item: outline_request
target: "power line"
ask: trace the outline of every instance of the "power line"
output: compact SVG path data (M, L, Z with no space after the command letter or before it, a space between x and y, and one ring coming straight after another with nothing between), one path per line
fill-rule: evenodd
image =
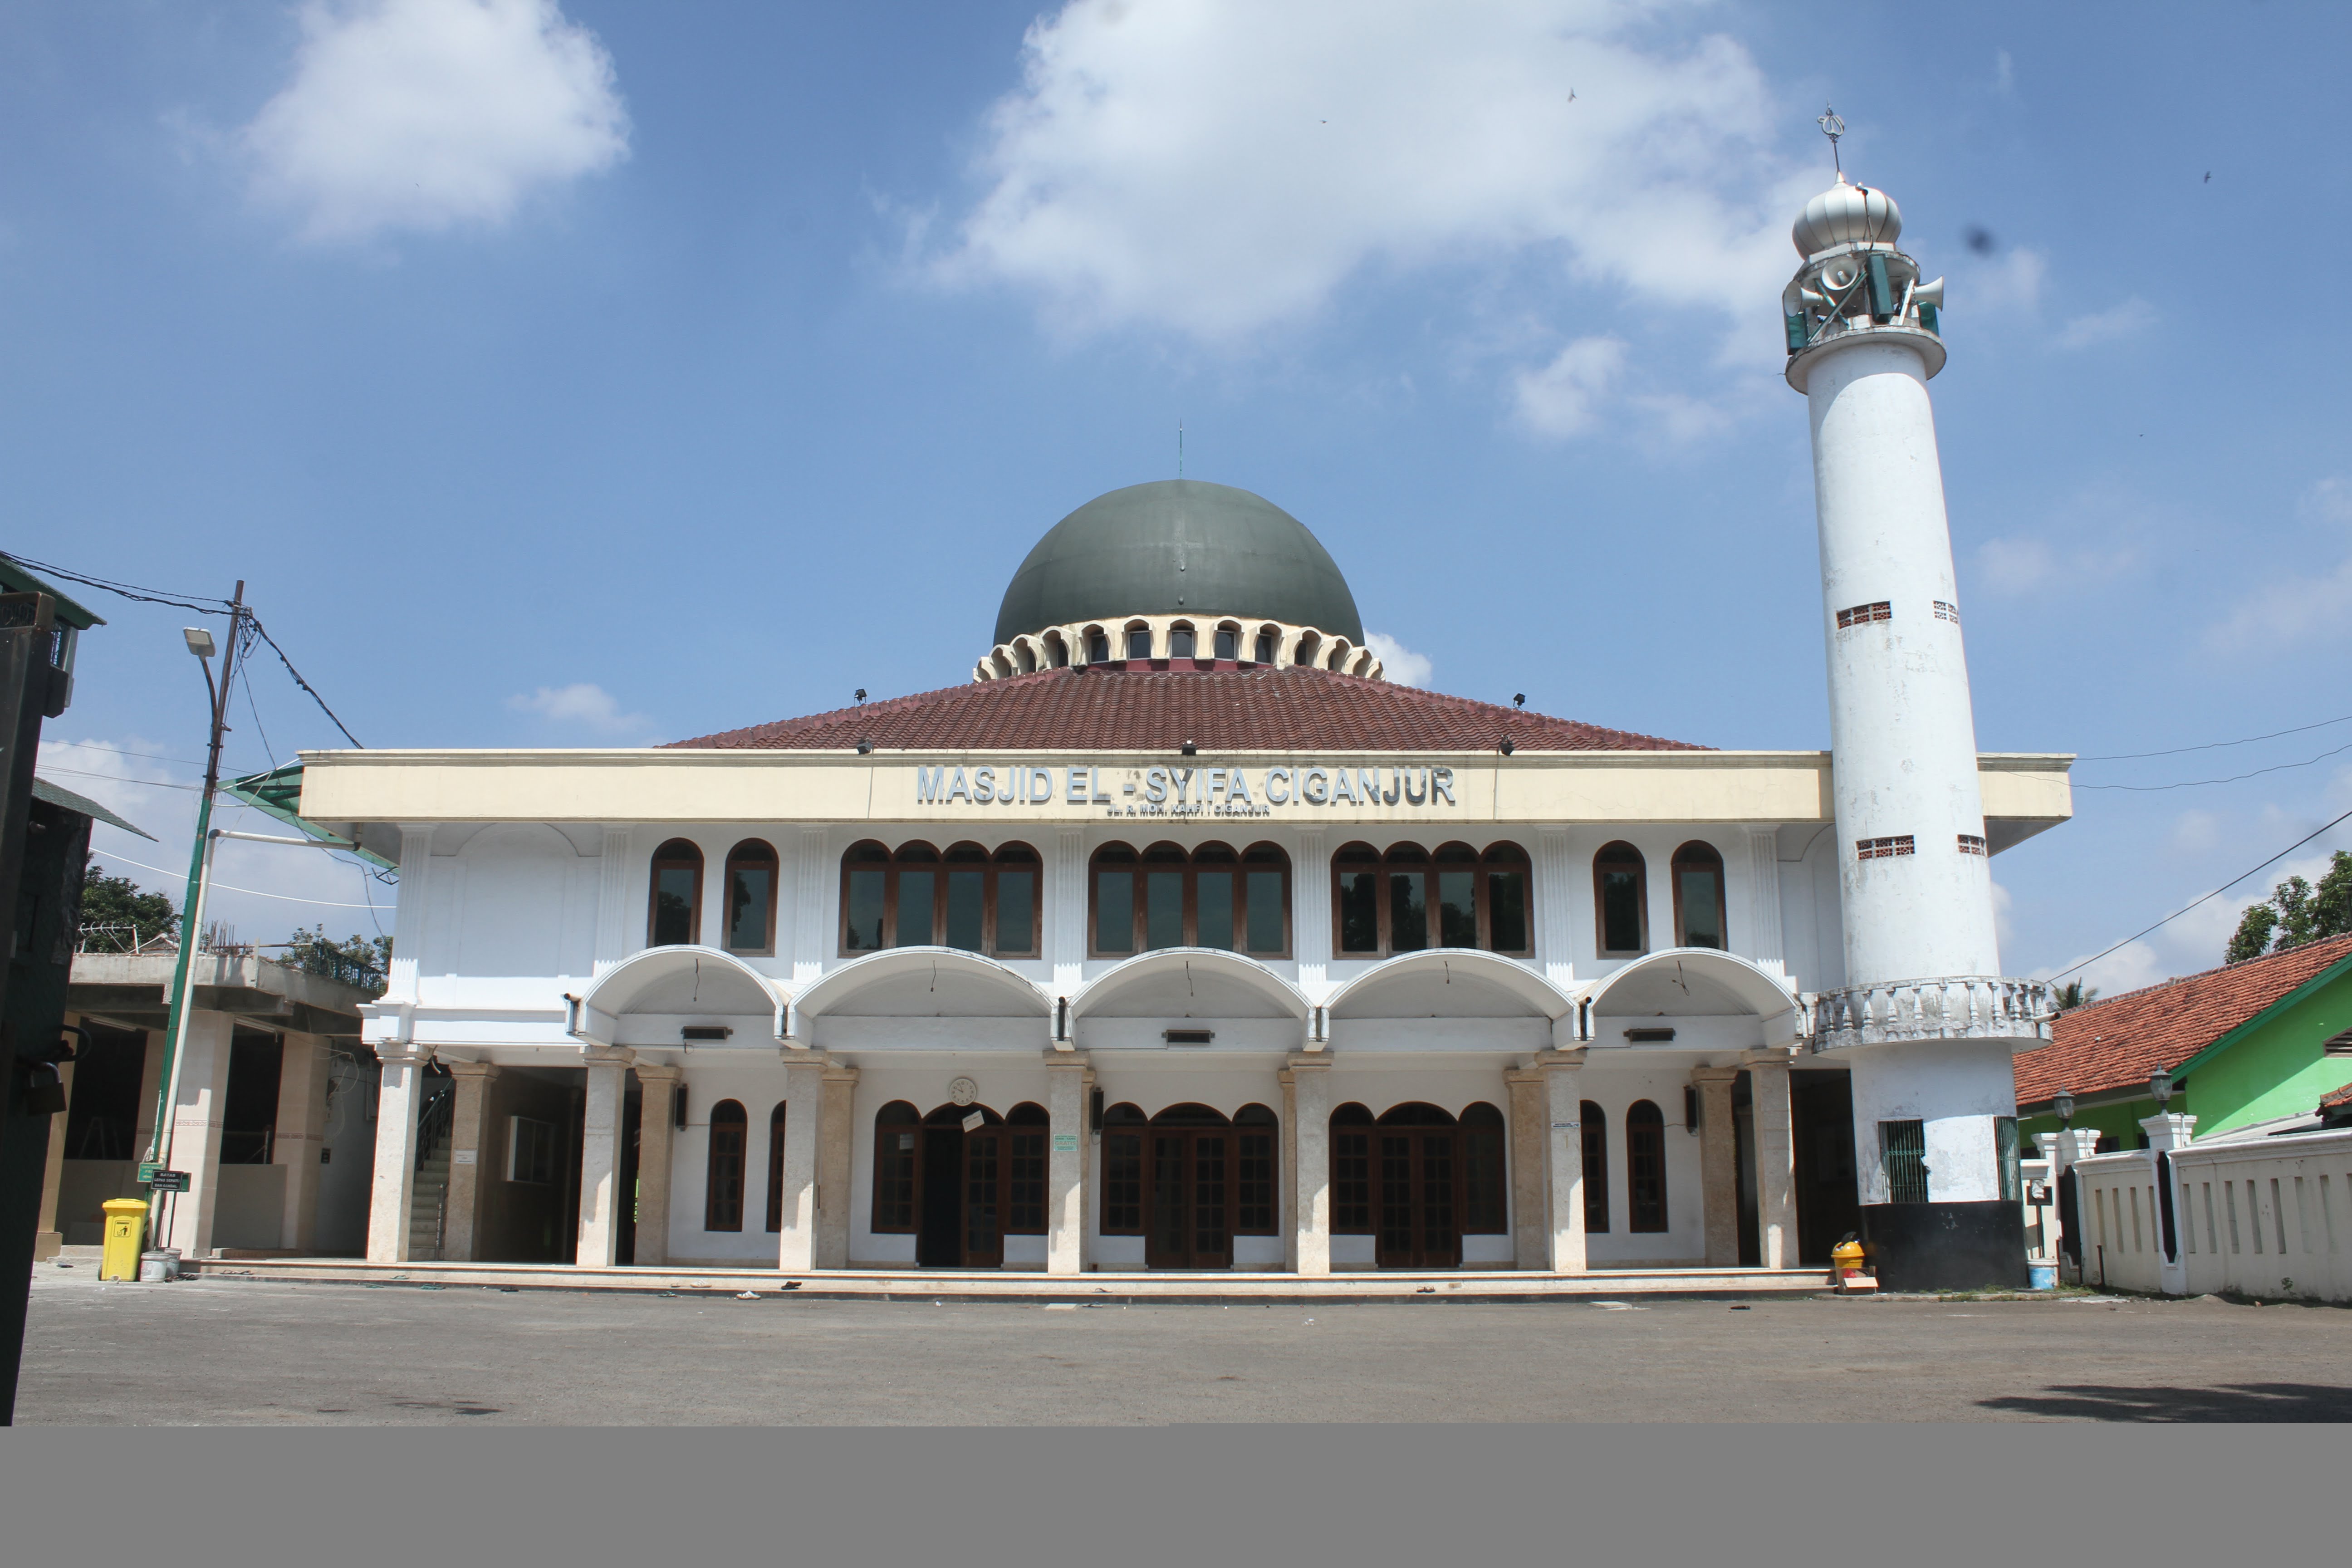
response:
M2252 743L2350 721L2352 715L2240 740L2213 742L2141 753L2128 753L2078 757L2078 763L2147 759Z
M2352 749L2352 742L2302 762L2274 765L2224 778L2181 782L2159 785L2076 784L2074 788L2089 790L2116 790L2143 793L2156 793L2188 787L2197 787L2237 782L2281 771L2289 771L2309 766Z
M147 589L85 574L0 550L0 558L44 574L142 602L162 604L209 615L229 615L230 601L222 599L190 602L205 596L176 595L170 591Z
M167 762L193 767L201 767L205 764L199 761L153 753L140 752L99 742L78 741L54 741L44 739L43 746L74 747L100 750L113 754Z
M290 659L261 625L257 618L248 612L247 617L254 631L278 656L297 686L310 696L355 748L365 749L320 696L292 665Z
M2099 952L2050 976L2052 982L2076 972L2137 941L2217 897L2352 816L2352 811L2348 811L2285 848L2162 920Z

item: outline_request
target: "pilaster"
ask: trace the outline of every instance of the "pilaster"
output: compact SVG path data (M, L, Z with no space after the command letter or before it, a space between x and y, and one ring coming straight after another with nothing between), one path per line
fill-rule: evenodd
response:
M1749 827L1747 832L1749 854L1749 902L1748 939L1749 954L1759 964L1771 969L1784 969L1784 947L1781 928L1777 826Z
M442 1064L454 1081L442 1258L471 1261L478 1258L485 1189L483 1165L492 1154L488 1110L490 1086L501 1072L494 1064L443 1058Z
M1329 1058L1324 1053L1293 1055L1288 1059L1289 1097L1294 1106L1295 1155L1290 1169L1296 1194L1291 1244L1287 1248L1297 1274L1320 1276L1331 1273L1330 1247L1329 1135Z
M1768 1269L1797 1267L1798 1234L1794 1178L1793 1121L1790 1051L1775 1051L1746 1058L1750 1079L1751 1113L1757 1186L1759 1262Z
M318 1035L289 1031L283 1034L277 1122L273 1141L273 1163L286 1169L280 1246L307 1253L316 1246L317 1208L320 1180L320 1156L326 1129L329 1051L327 1041Z
M848 1267L853 1189L852 1170L855 1132L855 1091L861 1073L854 1067L830 1062L823 1068L821 1128L816 1184L816 1226L814 1268L842 1268Z
M785 1065L786 1121L781 1171L781 1226L778 1243L778 1267L785 1272L804 1272L815 1268L816 1188L825 1058L816 1052L794 1052Z
M1732 1268L1739 1265L1738 1193L1738 1154L1733 1103L1734 1086L1739 1068L1729 1067L1692 1068L1689 1078L1699 1092L1706 1263L1711 1268Z
M1087 1105L1093 1077L1090 1061L1083 1055L1049 1049L1045 1053L1047 1070L1049 1129L1047 1209L1047 1273L1054 1275L1076 1275L1084 1271L1088 1148Z
M1328 999L1330 988L1328 971L1332 957L1331 878L1326 836L1321 829L1307 828L1296 834L1292 891L1292 936L1301 989L1311 1003L1319 1005Z
M638 1153L638 1184L635 1201L633 1263L641 1266L666 1265L674 1173L677 1089L682 1072L680 1067L639 1061L634 1067L642 1091Z
M1088 948L1086 836L1083 828L1056 828L1050 868L1050 892L1044 914L1048 960L1052 966L1054 997L1074 996L1084 982L1084 963Z
M1549 830L1538 833L1533 895L1536 906L1538 955L1549 982L1564 989L1574 985L1576 943L1573 913L1576 888L1570 859L1570 837L1565 831Z
M626 1076L635 1054L625 1048L583 1047L586 1077L583 1122L576 1263L584 1267L611 1267L618 1263L620 1183L623 1166L620 1137L624 1122Z
M592 977L600 977L630 953L626 892L633 862L634 834L628 827L606 826L603 832L602 852L598 871L596 918Z
M234 1021L229 1015L197 1008L187 1015L184 1057L178 1072L178 1096L173 1107L169 1149L171 1168L188 1173L189 1190L169 1196L163 1246L179 1249L188 1259L201 1258L211 1249L218 1198L220 1150Z
M387 971L387 987L379 1004L415 1003L419 998L420 967L425 957L432 871L433 825L401 824L400 896L396 904L394 949Z
M833 868L829 830L822 826L803 826L795 853L793 912L791 952L793 956L793 985L797 989L813 984L823 975L825 959L833 945L824 918L828 879Z
M373 1264L408 1261L422 1082L429 1054L409 1047L386 1045L377 1048L382 1078L378 1106L366 1258Z
M1545 1140L1546 1106L1543 1072L1534 1069L1508 1069L1503 1074L1509 1113L1511 1204L1515 1267L1525 1270L1549 1268L1547 1237Z
M1549 1124L1545 1137L1549 1217L1549 1266L1553 1273L1578 1274L1588 1272L1582 1189L1581 1100L1580 1076L1586 1054L1582 1048L1571 1051L1538 1052L1535 1065L1543 1077Z

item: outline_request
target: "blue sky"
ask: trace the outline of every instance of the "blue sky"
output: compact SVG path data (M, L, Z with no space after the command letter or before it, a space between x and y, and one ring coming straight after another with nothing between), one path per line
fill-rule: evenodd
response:
M301 668L369 745L583 745L670 739L961 680L986 645L1002 586L1040 531L1100 490L1172 473L1181 418L1191 474L1261 491L1314 527L1347 571L1367 619L1439 689L1731 748L1826 743L1805 409L1776 374L1789 221L1829 170L1813 117L1836 101L1849 170L1903 204L1906 247L1950 279L1938 416L1983 747L2112 755L2235 740L2352 714L2352 469L2343 367L2352 12L2275 3L2125 13L2036 5L1846 6L1840 17L1748 5L1192 3L821 5L462 0L320 5L21 1L0 11L0 456L11 481L5 548L145 584L223 595L236 577ZM1998 859L2009 967L2045 972L2095 952L2352 806L2348 722L2247 746L2080 767L2078 784L2168 785L2298 763L2227 785L2080 792L2077 821ZM202 697L173 612L91 595L112 624L86 639L80 692L44 763L158 832L164 848L101 833L100 858L171 889L187 837ZM322 858L240 847L223 881L323 902L222 896L247 941L314 920L367 931L391 892ZM2281 867L2097 967L2110 989L2203 966ZM258 667L229 760L243 769L337 737L280 672Z

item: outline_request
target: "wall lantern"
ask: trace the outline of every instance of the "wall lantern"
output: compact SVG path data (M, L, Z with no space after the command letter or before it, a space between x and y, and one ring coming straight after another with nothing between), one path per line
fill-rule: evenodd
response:
M2075 1109L2075 1098L2071 1090L2062 1090L2053 1099L2053 1109L2062 1121L2062 1126L2070 1130Z
M2160 1068L2151 1073L2148 1082L2149 1090L2161 1113L2175 1091L2171 1073L2167 1069Z

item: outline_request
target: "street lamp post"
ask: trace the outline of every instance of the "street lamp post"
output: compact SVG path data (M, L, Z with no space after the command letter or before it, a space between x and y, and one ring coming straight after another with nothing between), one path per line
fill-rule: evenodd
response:
M182 905L184 919L165 1032L165 1058L159 1078L159 1101L141 1179L150 1181L155 1171L167 1167L188 1021L193 957L202 936L203 906L211 847L209 819L218 783L226 705L242 633L244 581L238 580L231 605L231 620L218 682L214 681L210 660L216 649L211 633L198 626L184 629L188 651L199 659L207 689L210 727L206 769L199 804L187 886ZM163 1234L152 1206L148 1219L151 1242Z

